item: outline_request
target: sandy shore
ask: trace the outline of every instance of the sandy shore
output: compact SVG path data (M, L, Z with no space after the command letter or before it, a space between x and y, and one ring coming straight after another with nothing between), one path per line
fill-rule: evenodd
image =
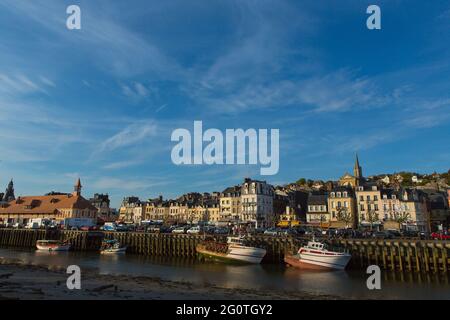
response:
M182 300L197 299L214 300L218 299L229 300L272 299L321 299L325 300L340 299L340 297L328 295L320 295L303 292L271 291L262 291L251 289L227 288L220 287L210 284L195 285L188 282L177 282L163 280L159 278L141 277L134 277L119 275L101 275L95 270L83 270L82 275L81 290L69 290L66 285L67 275L65 269L51 268L41 265L27 265L18 260L0 258L0 299L24 299L31 300L74 299L89 300L96 299L100 300L105 299L169 299Z

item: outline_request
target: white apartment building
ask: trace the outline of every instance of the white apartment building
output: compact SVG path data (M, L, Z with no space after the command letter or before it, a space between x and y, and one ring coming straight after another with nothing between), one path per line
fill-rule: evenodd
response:
M274 221L273 212L273 186L263 181L254 180L246 178L241 188L241 200L242 210L240 216L240 220L243 222L251 222L256 228L263 227L267 227L273 225Z

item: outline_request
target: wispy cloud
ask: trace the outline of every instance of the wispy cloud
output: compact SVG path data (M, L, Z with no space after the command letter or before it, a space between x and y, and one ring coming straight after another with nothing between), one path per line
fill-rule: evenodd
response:
M141 163L141 161L133 160L127 160L123 161L120 161L107 164L102 167L104 169L113 170L117 169L121 169L136 165Z
M129 146L135 146L144 140L156 135L158 127L156 123L152 120L148 120L144 121L138 121L126 127L114 135L102 142L97 152L112 151Z
M100 8L96 8L96 4L90 3L83 3L83 28L77 32L70 32L65 26L66 15L60 13L65 11L64 3L53 1L20 1L4 0L0 5L20 16L28 18L28 22L32 22L59 37L61 41L77 46L77 50L92 56L92 61L106 72L110 72L117 76L132 76L146 72L153 73L161 78L180 76L180 71L176 62L167 57L157 46L113 20L93 12L99 12Z
M139 82L135 82L127 86L126 84L121 85L122 93L126 96L136 101L147 98L151 93L149 88L147 87L143 84Z
M5 96L13 97L22 96L27 94L38 93L45 93L48 86L54 87L54 83L46 78L42 78L35 80L30 79L30 77L20 73L13 75L5 74L0 72L0 92Z
M122 190L139 192L146 191L154 187L166 185L170 183L168 180L164 181L155 182L154 179L146 178L142 177L137 179L126 179L110 177L105 177L97 179L93 182L93 186L98 189L103 190L114 190L118 189Z
M204 89L197 98L205 105L220 113L235 112L258 109L273 109L293 106L305 111L325 112L334 111L339 112L357 108L359 109L386 105L388 98L378 94L379 90L374 82L364 77L357 77L354 73L347 70L340 70L321 76L316 76L296 81L284 80L267 84L256 83L248 83L232 93L224 96L216 95L211 91Z

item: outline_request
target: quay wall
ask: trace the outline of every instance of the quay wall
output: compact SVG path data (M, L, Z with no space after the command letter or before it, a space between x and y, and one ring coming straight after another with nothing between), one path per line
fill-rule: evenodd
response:
M204 240L203 236L183 234L157 234L137 232L110 232L94 231L48 230L0 229L0 247L25 248L35 248L36 241L41 239L54 240L66 240L71 243L73 249L77 251L98 251L103 239L116 239L128 247L127 252L135 254L154 256L167 256L185 258L197 258L196 245ZM406 271L417 273L423 272L448 273L450 266L450 241L403 240L340 239L326 240L331 248L345 249L353 255L349 268L365 268L370 265L375 264L386 270ZM308 238L277 237L257 235L247 237L250 244L266 248L267 252L264 262L282 263L285 253L295 253L300 246L306 243ZM225 240L225 236L217 236L215 240Z

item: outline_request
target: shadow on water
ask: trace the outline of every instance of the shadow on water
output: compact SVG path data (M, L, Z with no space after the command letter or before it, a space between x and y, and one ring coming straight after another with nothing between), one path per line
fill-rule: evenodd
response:
M122 255L103 255L93 252L86 253L80 252L63 252L55 253L4 249L0 249L0 257L20 260L25 263L52 267L65 268L69 265L76 264L83 268L95 269L102 275L121 275L150 277L173 281L189 282L200 285L211 285L228 288L236 288L283 291L302 291L317 294L334 295L351 298L367 299L450 299L450 289L448 277L443 275L402 273L389 271L382 271L381 282L382 286L381 290L368 290L366 283L368 275L363 271L356 270L325 272L316 272L304 271L291 267L286 267L282 264L242 265L232 265L210 262L203 262L193 259L189 259L165 257L152 257L128 254Z

